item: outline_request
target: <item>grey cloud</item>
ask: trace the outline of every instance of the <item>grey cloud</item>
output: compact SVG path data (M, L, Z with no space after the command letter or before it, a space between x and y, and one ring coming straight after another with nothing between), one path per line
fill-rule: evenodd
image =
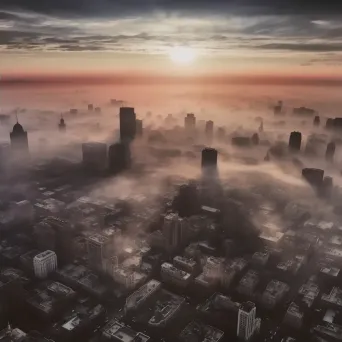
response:
M272 50L286 50L290 51L309 52L317 52L338 51L342 51L342 43L304 43L306 44L298 43L269 43L271 44L267 44L256 46L255 47L259 49Z

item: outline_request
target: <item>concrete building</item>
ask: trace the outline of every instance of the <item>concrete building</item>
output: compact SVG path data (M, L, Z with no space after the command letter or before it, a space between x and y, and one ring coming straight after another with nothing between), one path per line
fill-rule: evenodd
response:
M207 141L210 143L213 141L214 133L214 122L210 120L206 122L205 129L205 133Z
M177 256L173 258L173 262L175 266L191 274L193 274L196 270L197 266L197 262L193 259L188 258L181 256Z
M133 141L136 135L136 115L134 109L135 108L127 107L122 107L121 106L119 115L120 117L120 138L122 142L128 142Z
M121 142L110 145L108 151L108 164L109 170L113 173L118 173L123 171L129 168L131 164L131 158L130 147L128 143L124 142Z
M202 170L205 169L209 168L210 169L217 169L217 167L218 153L216 149L210 148L206 148L202 150L202 158L201 160Z
M98 234L96 234L87 238L87 245L88 259L89 265L97 269L103 269L105 259L107 257L110 240L106 237L102 235Z
M323 294L321 298L322 302L326 304L330 304L337 307L342 307L342 289L341 289L338 287L333 287L330 293L326 294Z
M153 279L148 282L142 286L136 291L129 296L126 300L125 306L125 310L126 312L137 309L142 305L150 298L161 288L161 283L158 281Z
M35 256L33 260L35 277L36 276L40 278L46 278L49 274L57 269L57 256L55 252L48 250L46 251L41 253Z
M114 319L105 326L102 331L102 335L105 341L122 342L147 342L150 338L150 337L140 332L137 332L120 322Z
M243 340L245 341L249 341L253 335L255 331L256 321L256 307L254 303L250 302L246 302L240 305L238 315L237 332L237 336Z
M253 270L248 270L248 271L243 277L240 281L237 290L241 293L247 295L252 296L260 280L259 273Z
M324 170L320 169L312 168L304 168L302 171L302 175L305 180L312 186L318 188L322 186L323 182L324 174Z
M162 230L165 241L165 248L170 251L174 250L181 246L183 242L185 230L187 225L186 219L180 218L176 213L170 213L165 216Z
M106 169L107 165L107 146L105 143L95 142L88 142L82 144L82 161L84 166L87 170L94 171L102 171Z
M271 280L268 284L264 292L263 292L261 300L262 300L262 304L267 308L271 309L282 300L285 295L289 290L290 289L288 285L280 281L276 280Z
M285 315L283 322L285 324L296 329L297 329L301 328L303 321L304 314L300 310L298 305L293 302L289 305L289 306Z
M161 276L163 280L174 284L178 286L183 287L187 286L191 281L191 275L188 273L176 267L169 263L166 262L161 265Z
M302 136L301 132L299 132L293 131L295 132L291 132L289 140L289 149L294 152L299 151L300 151L301 148Z

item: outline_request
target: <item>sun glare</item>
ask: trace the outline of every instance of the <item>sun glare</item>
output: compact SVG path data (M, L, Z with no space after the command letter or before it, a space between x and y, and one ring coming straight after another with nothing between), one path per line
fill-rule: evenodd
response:
M178 64L188 64L192 62L193 62L196 57L196 53L194 49L187 47L174 47L170 49L169 54L172 61Z

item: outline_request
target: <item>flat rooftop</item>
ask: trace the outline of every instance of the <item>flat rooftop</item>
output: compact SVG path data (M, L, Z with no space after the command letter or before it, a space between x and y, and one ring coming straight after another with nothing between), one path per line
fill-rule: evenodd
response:
M129 307L133 307L137 306L148 297L161 287L161 283L158 281L153 279L148 282L142 286L136 291L128 297L126 301L126 305Z
M116 341L127 342L147 342L150 338L150 337L142 333L134 331L134 330L126 326L122 323L117 321L118 320L113 320L106 325L102 331L104 336L115 339Z
M189 279L191 276L190 274L176 267L169 263L164 263L161 265L161 269L166 272L177 278L185 280Z
M224 334L221 330L208 325L206 325L201 322L193 321L187 325L180 335L180 339L185 342L191 341L202 342L219 342L223 338Z

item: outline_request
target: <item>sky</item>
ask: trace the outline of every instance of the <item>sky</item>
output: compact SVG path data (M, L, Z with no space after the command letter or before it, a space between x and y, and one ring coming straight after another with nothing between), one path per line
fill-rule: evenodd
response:
M17 78L40 79L46 77L64 78L85 77L95 78L130 77L134 79L157 79L161 77L195 77L230 78L239 77L288 78L295 77L302 80L342 80L342 1L335 0L145 0L0 0L0 72L2 79ZM175 63L170 56L176 47L185 47L193 51L196 57L191 63Z

